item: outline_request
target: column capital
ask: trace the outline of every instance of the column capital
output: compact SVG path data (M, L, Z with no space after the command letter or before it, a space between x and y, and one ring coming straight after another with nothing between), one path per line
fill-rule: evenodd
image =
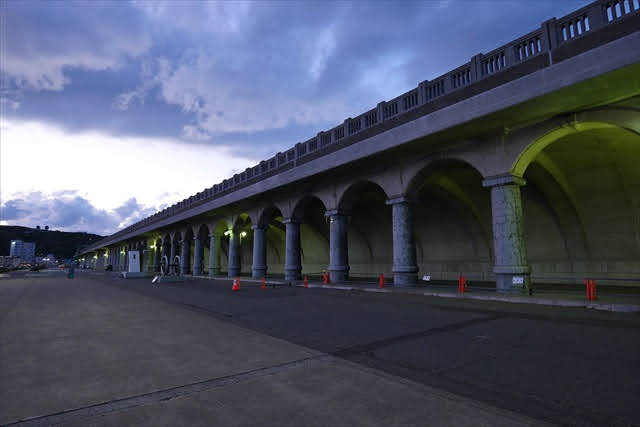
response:
M408 204L412 204L413 202L411 199L403 195L395 197L386 200L386 205L392 205L404 203Z
M526 184L526 180L521 177L516 176L509 173L491 176L490 176L483 179L482 184L483 187L491 187L509 185L515 185L522 186Z
M252 231L253 230L260 229L265 229L267 228L266 224L265 226L262 226L258 224L255 224L251 226Z
M224 233L216 232L211 232L213 233L209 233L208 236L211 237L220 238L223 234Z
M282 222L284 224L292 223L293 224L298 224L302 223L302 220L297 218L284 218Z
M330 209L332 210L327 210L324 215L325 217L340 216L349 216L351 215L351 211L342 209Z

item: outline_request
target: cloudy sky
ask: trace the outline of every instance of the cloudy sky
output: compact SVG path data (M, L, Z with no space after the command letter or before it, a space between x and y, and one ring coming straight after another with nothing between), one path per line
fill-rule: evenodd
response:
M174 2L58 2L0 1L0 223L108 234L207 187L355 115L466 62L477 53L489 51L535 29L547 18L562 16L588 3L584 0L355 1L213 2L183 0Z

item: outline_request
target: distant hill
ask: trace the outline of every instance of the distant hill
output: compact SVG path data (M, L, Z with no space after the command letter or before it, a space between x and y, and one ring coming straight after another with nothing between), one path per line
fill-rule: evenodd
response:
M81 232L73 232L51 231L39 230L32 228L17 226L0 226L0 255L8 256L10 252L10 240L21 240L29 242L35 242L36 246L36 256L44 256L51 253L55 255L57 259L64 258L69 258L75 255L77 249L82 246L92 243L102 238L102 236Z

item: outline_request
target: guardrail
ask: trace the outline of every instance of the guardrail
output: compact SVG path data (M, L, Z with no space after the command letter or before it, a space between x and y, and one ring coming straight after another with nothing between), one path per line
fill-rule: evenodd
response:
M344 147L345 140L350 139L357 143L357 135L369 129L381 126L386 122L408 115L411 111L430 103L434 103L441 98L495 75L502 73L520 64L534 61L542 55L549 57L553 50L570 44L602 28L640 12L640 0L598 0L559 19L554 18L542 23L540 28L485 54L477 54L468 62L430 81L426 79L415 88L388 101L381 102L374 108L354 118L348 118L341 124L326 131L322 131L307 141L298 143L293 147L241 172L121 230L85 249L85 253L101 247L103 243L204 203L291 168L301 163ZM520 77L517 73L510 80L514 80Z

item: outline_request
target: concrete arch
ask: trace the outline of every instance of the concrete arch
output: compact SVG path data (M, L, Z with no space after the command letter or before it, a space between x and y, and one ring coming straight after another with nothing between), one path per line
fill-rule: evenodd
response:
M640 265L637 261L640 251L640 183L637 165L640 161L640 134L635 130L640 124L640 111L627 109L618 110L609 108L576 114L571 122L554 121L532 135L513 162L511 171L514 175L523 177L527 183L521 190L523 203L527 251L534 281L568 280L578 282L587 275L615 278L618 274L640 273Z
M392 219L391 208L387 203L389 196L385 189L375 181L367 180L360 180L353 183L343 191L338 202L338 211L348 215L346 236L348 252L349 273L350 277L371 278L377 277L381 274L390 275L393 262Z
M549 122L526 140L524 146L513 161L510 172L517 176L522 177L528 165L550 144L568 135L592 130L618 128L640 136L640 112L639 108L620 106L609 106L604 108L600 108L576 113L567 118Z
M440 170L463 167L472 170L477 174L478 184L477 192L487 192L481 186L481 180L483 176L480 170L471 163L457 158L447 157L432 160L415 173L407 185L406 196L414 201L418 199L418 193L423 186L429 184L429 180ZM436 185L444 191L462 203L465 209L469 211L479 224L486 224L486 214L482 214L472 194L445 174L436 179L431 180L431 183ZM484 238L487 245L491 248L491 232L490 228L485 226L483 229Z
M189 264L193 275L202 275L204 271L207 271L208 267L208 251L207 246L209 242L209 229L206 223L198 223L187 227L187 234L190 230L192 238L189 242L189 251L188 249Z
M456 167L457 166L462 166L467 167L475 171L480 177L484 177L482 170L467 159L455 156L439 156L436 158L432 158L425 162L414 167L410 176L409 175L404 188L404 195L412 200L424 184L425 179L429 176L433 174L436 170L445 168L448 166Z
M208 239L209 232L209 228L207 224L203 223L196 225L192 227L193 233L194 238L198 238L201 242L205 243Z
M323 200L314 194L307 194L297 199L293 206L291 217L294 221L299 222L299 247L302 271L302 274L317 275L328 265L329 259L329 228L327 219L325 216L326 206Z
M289 217L299 219L303 217L309 205L316 204L314 201L319 202L323 209L326 211L328 205L326 199L325 201L321 195L311 194L304 194L296 199L291 203L291 207L290 212L284 211L281 212L285 215L289 214Z
M523 177L526 170L529 165L546 147L559 140L569 135L585 132L593 130L618 128L618 126L609 123L601 122L586 122L580 123L574 122L572 123L566 123L560 127L556 127L532 140L520 153L512 165L510 171L514 176Z
M412 206L417 260L419 270L437 280L455 280L460 273L472 280L490 280L492 276L492 264L493 255L490 192L482 186L483 176L480 170L470 162L456 158L439 156L424 163L420 169L416 170L407 184L405 196L413 202Z
M251 217L249 213L243 212L235 217L233 223L233 231L243 229L250 228L251 226L254 222L253 218Z
M342 189L337 198L337 208L340 210L350 210L353 206L359 194L363 191L374 188L382 192L387 200L390 196L379 183L374 180L362 179L351 183L343 188Z
M262 249L258 249L259 252L264 251L265 270L263 272L258 266L254 275L266 274L267 268L269 273L276 274L280 274L284 273L285 238L286 238L285 226L281 220L285 219L279 204L273 203L262 207L258 210L256 215L258 219L254 227L264 230L264 242L258 243L264 245ZM254 230L254 232L260 233L262 231Z
M242 274L251 273L251 269L253 258L253 231L252 229L253 219L250 212L244 211L241 213L233 216L229 221L231 225L231 229L226 231L227 235L223 235L227 244L227 263L232 266L232 260L228 258L230 256L232 240L237 238L236 242L238 246L236 247L235 258L236 267L239 268L238 274Z
M180 242L182 239L181 233L177 231L173 231L171 235L171 244L175 246L175 247L179 247Z
M218 234L219 235L225 235L223 234L227 231L232 229L231 228L232 223L226 218L219 218L214 221L209 225L209 229L210 233Z
M179 245L182 242L191 242L193 239L193 230L190 225L186 227L182 228L177 231L174 237L174 241L176 238Z
M273 219L278 216L284 217L283 213L283 209L277 203L273 203L266 206L261 209L258 214L257 219L256 225L260 227L265 227L270 224Z
M172 238L171 233L167 232L166 232L161 235L162 243L163 245L170 244L171 244Z
M218 246L217 250L218 252L215 257L215 260L208 260L209 264L212 261L218 264L213 274L220 274L225 271L228 271L229 232L231 232L233 223L231 218L225 216L223 217L219 217L208 223L209 232L214 235Z

